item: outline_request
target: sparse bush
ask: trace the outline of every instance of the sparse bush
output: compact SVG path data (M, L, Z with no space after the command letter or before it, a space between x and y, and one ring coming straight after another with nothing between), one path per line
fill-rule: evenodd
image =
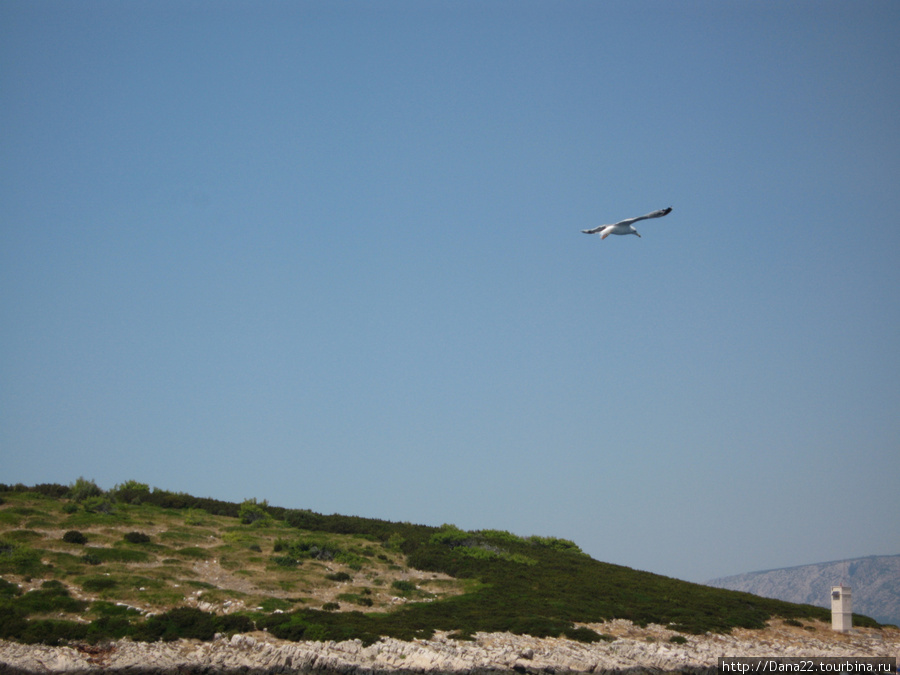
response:
M12 598L22 594L22 592L18 585L0 578L0 598Z
M62 540L67 543L77 544L81 545L86 544L88 540L86 536L79 531L75 530L69 530L63 535Z
M564 632L567 638L581 642L588 643L597 642L603 640L608 640L611 636L604 636L589 628L583 626L581 627L566 629Z
M149 543L151 540L148 534L136 531L132 531L124 535L123 539L127 542L134 544L140 544Z
M269 559L277 566L291 568L300 566L303 564L301 560L299 560L292 556L273 556Z
M292 603L285 599L271 597L261 601L260 606L264 612L275 612L276 610L285 611L292 607Z
M501 530L489 530L481 530L476 533L480 536L486 538L493 542L503 544L522 544L526 543L524 539L507 531Z
M45 614L53 612L72 613L79 613L85 610L87 603L71 597L64 585L57 581L48 581L43 583L40 589L30 591L20 596L16 601L17 607L29 614Z
M69 487L59 484L44 483L32 486L31 491L54 499L58 499L63 497L68 493Z
M669 638L669 642L682 645L687 643L689 641L684 636L678 635L674 635Z
M141 550L123 547L102 548L100 547L87 547L85 550L85 555L90 555L103 562L113 562L136 563L148 562L152 559L146 552Z
M210 640L219 632L226 633L248 632L255 629L252 620L245 616L235 615L218 616L195 608L179 607L148 619L134 630L135 639L147 641L187 639Z
M67 493L67 497L77 502L82 502L90 498L100 497L104 493L93 480L88 480L80 476L69 488Z
M81 502L85 511L92 513L108 515L114 512L114 506L111 500L106 496L92 496L84 498Z
M272 520L271 516L267 513L268 503L266 500L258 503L256 498L246 500L241 504L239 512L239 518L241 523L247 525L254 525L261 526L268 525Z
M322 611L335 611L340 609L339 603L333 602L328 602L322 605Z
M92 576L82 580L80 585L83 590L89 592L98 592L111 589L116 587L119 583L114 578L106 576Z
M409 581L403 580L396 580L392 582L391 587L395 590L401 593L409 593L413 592L417 590L417 586L413 583Z
M16 639L24 632L27 627L27 621L23 612L17 610L13 607L4 607L3 611L0 611L0 638L5 639Z
M0 573L9 573L27 575L31 575L38 574L42 567L40 556L38 552L26 546L22 546L9 542L0 540Z
M452 548L462 546L467 546L474 542L474 535L460 529L456 526L451 524L443 524L440 529L431 536L430 544L448 546Z
M207 559L213 557L208 550L198 547L187 547L176 550L177 555L182 557L198 559Z
M150 618L136 630L136 637L141 640L152 642L160 640L171 641L181 638L188 639L211 640L217 631L217 624L215 615L195 608L180 607Z
M273 552L284 552L295 559L308 558L328 561L335 560L348 564L357 563L365 560L359 556L342 551L339 547L333 545L322 539L307 538L289 541L280 538L275 541L273 548Z
M344 593L337 596L339 600L362 606L366 606L370 607L374 605L372 599L362 594L350 593Z
M552 549L557 551L566 552L583 553L579 546L572 541L560 538L552 537L530 536L527 541L535 545Z
M150 494L150 486L133 480L129 480L122 484L115 486L111 492L112 497L118 502L137 505L142 503Z
M94 566L99 565L103 562L98 556L88 553L81 556L81 560L86 564Z
M257 629L254 623L249 617L237 614L233 614L217 617L218 628L218 632L230 634L243 633L251 632Z
M343 582L352 580L352 576L345 572L337 572L324 575L327 579L338 582Z
M125 616L136 617L140 616L140 611L135 608L126 605L100 600L92 602L90 609L91 614L98 615L102 617L121 617Z
M19 641L28 644L62 645L74 640L82 640L86 638L88 631L88 625L74 622L50 619L43 620L32 620L25 623L24 629L16 637Z

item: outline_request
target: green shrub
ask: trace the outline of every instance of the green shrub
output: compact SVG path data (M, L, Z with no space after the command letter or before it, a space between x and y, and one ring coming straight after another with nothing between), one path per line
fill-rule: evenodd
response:
M530 635L537 638L552 637L557 637L570 632L581 635L578 630L573 628L569 623L559 619L543 616L532 615L532 616L515 617L509 622L507 630L512 633L521 635L523 634Z
M1 578L0 579L0 599L5 598L11 598L22 594L22 592L18 585Z
M397 532L392 532L385 542L385 547L389 550L397 552L400 552L405 541L402 535Z
M150 494L150 490L149 485L137 482L138 481L130 480L122 484L115 486L111 492L112 497L118 502L129 504L141 504Z
M71 621L45 619L28 621L21 632L14 637L20 641L27 644L61 645L71 641L86 639L88 632L88 625Z
M103 640L119 640L127 637L131 637L134 629L129 617L124 615L105 615L98 618L88 625L87 632L85 638L87 642L94 643ZM139 612L132 612L138 615Z
M395 590L401 593L409 593L418 590L416 585L410 581L402 580L396 580L392 582L391 587Z
M248 616L237 614L231 614L217 617L218 628L218 632L230 634L253 632L257 629L254 623Z
M669 638L669 642L682 645L687 643L689 641L684 636L678 635L674 635Z
M306 538L290 541L279 538L274 542L273 552L284 552L295 559L308 558L327 561L336 560L344 562L348 559L354 559L353 554L349 554L323 539L311 538Z
M82 506L86 512L91 513L107 515L112 514L114 510L114 506L111 500L106 496L91 496L82 500Z
M0 639L17 639L24 631L27 627L27 622L25 614L21 611L12 606L2 607L0 614Z
M85 555L89 555L102 562L113 562L136 563L149 562L152 557L143 551L121 547L106 548L98 547L87 547L85 550Z
M273 612L277 610L285 611L291 608L293 603L285 599L271 597L261 601L260 606L264 612Z
M526 543L526 540L507 531L499 530L489 530L481 530L477 532L478 535L491 541L496 543L507 544L522 544Z
M212 557L211 553L207 550L199 547L186 547L176 550L175 554L181 557L200 559L207 559Z
M43 538L43 535L31 529L18 529L6 532L5 535L8 542L20 544L25 544L39 540Z
M15 601L18 608L29 614L44 614L53 612L72 613L82 613L86 607L87 603L71 597L64 585L57 581L48 581L43 583L41 589L33 590L23 594Z
M90 613L104 617L139 617L141 611L123 604L119 604L101 600L92 602L90 608Z
M567 638L581 642L588 643L597 642L603 640L608 641L612 636L608 636L602 635L591 629L586 627L579 627L567 629L563 632Z
M117 580L114 578L106 576L93 576L82 579L80 585L83 590L89 592L98 592L115 588L118 584Z
M258 503L255 498L244 501L240 506L239 514L238 515L241 523L247 525L254 525L261 526L270 524L273 518L267 513L268 502L264 500Z
M371 598L361 594L351 593L344 593L337 596L339 600L362 606L372 607L374 603Z
M148 619L134 630L135 639L151 642L160 640L171 641L178 639L194 639L207 641L212 639L218 632L231 633L254 631L255 627L251 619L241 615L228 615L220 617L195 608L179 607Z
M81 545L86 544L88 540L86 536L79 531L75 530L69 530L63 535L62 540L67 543L77 544Z
M277 566L291 568L300 566L304 563L292 556L273 556L269 559Z
M69 488L66 496L71 499L77 502L82 502L90 498L95 498L103 495L103 491L99 488L93 480L89 480L79 477Z
M203 640L211 640L217 631L217 624L215 615L195 608L180 607L152 617L146 620L135 632L135 637L140 640L151 642L160 641L172 641L181 638Z
M339 572L335 573L325 574L326 579L338 582L344 582L349 581L353 578L348 573L344 572Z
M474 535L460 529L456 526L451 524L443 524L440 529L431 536L430 540L430 544L454 547L471 545L474 540Z
M26 575L34 575L39 574L43 567L40 556L38 552L26 546L0 540L0 573L8 573Z
M125 541L134 544L141 544L148 543L152 540L150 538L147 534L140 532L136 531L132 531L125 534L123 538Z
M335 611L340 609L339 603L333 602L328 602L322 605L322 610L327 611Z
M583 553L579 546L572 541L560 538L552 537L530 536L527 541L537 546L549 548L556 551L567 552Z

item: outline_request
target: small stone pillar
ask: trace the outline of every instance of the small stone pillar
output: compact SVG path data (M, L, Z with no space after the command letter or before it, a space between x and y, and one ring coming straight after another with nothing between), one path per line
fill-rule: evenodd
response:
M832 615L832 629L837 632L845 633L849 632L852 626L852 601L851 588L841 585L832 587L831 599Z

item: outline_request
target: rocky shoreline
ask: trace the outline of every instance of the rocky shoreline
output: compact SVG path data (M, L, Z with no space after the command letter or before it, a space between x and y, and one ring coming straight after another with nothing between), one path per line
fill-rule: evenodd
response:
M626 621L620 620L589 626L611 639L590 644L559 638L543 638L506 634L477 634L473 641L458 641L440 632L430 639L405 642L388 638L366 647L360 642L286 642L264 633L235 635L208 642L188 641L141 643L123 641L100 645L53 647L0 641L0 675L121 673L126 674L216 674L335 673L343 675L373 675L399 672L463 675L514 672L529 674L578 673L619 674L692 672L714 673L719 657L755 656L766 657L826 657L900 656L900 629L857 629L846 635L831 632L824 624L804 628L775 622L762 631L736 630L727 635L684 636L685 642L669 640L677 634L658 626L638 627Z

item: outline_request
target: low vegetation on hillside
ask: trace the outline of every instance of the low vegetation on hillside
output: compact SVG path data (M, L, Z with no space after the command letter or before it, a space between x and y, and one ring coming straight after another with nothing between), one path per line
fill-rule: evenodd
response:
M569 541L550 537L521 537L496 529L468 532L447 524L441 528L280 508L252 499L239 504L172 493L132 481L105 492L90 480L80 479L71 485L0 486L0 638L47 643L124 638L149 641L185 638L210 639L215 635L264 629L278 637L293 640L336 640L357 638L368 644L386 635L402 639L425 638L442 629L463 640L482 630L596 641L605 637L582 625L620 617L642 625L657 623L685 633L726 632L734 627L761 628L771 618L828 620L827 610L693 584L594 560ZM855 616L855 625L876 625L871 619Z

